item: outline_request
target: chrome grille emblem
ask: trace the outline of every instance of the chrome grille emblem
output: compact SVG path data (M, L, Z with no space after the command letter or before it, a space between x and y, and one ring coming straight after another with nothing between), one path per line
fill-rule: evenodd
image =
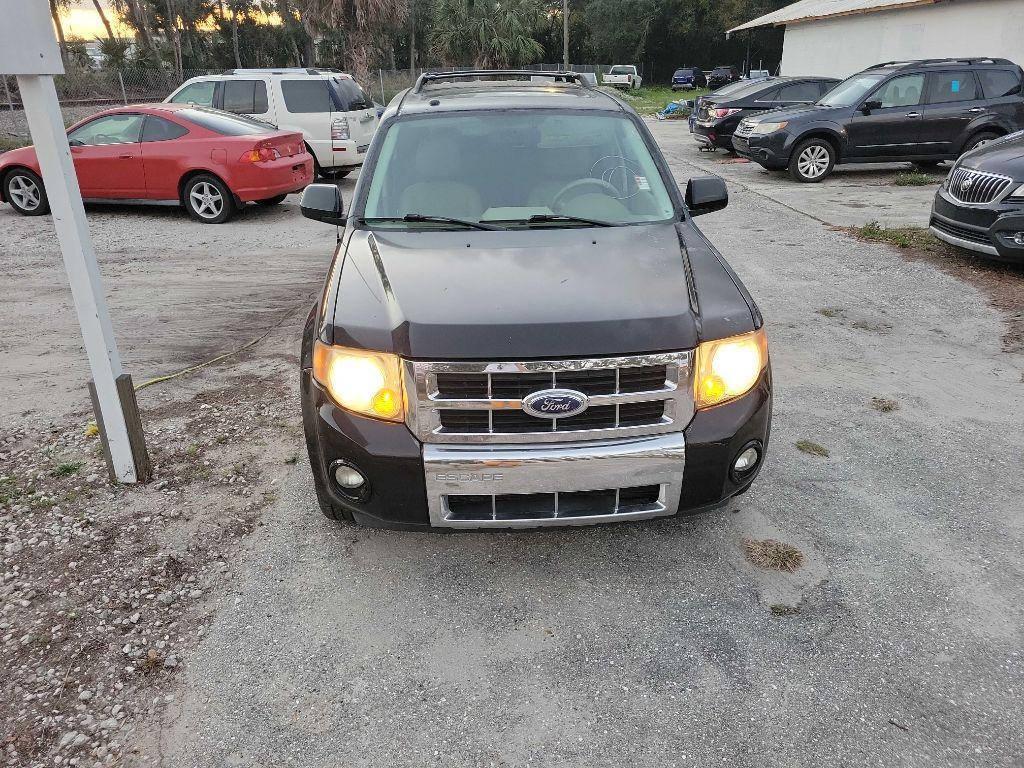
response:
M583 393L574 390L564 389L549 389L532 393L522 400L522 408L528 414L535 417L551 419L566 418L577 415L585 411L588 406L588 397Z

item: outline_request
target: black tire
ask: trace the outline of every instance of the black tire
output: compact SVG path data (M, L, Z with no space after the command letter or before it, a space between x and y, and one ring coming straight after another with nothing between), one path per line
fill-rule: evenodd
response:
M237 211L234 195L220 179L210 174L198 174L187 181L183 190L182 202L192 218L205 224L219 224L228 221Z
M834 168L836 157L836 151L830 142L821 138L810 138L797 145L792 154L789 166L790 175L797 181L805 183L817 183L830 175Z
M286 200L287 194L281 194L265 199L255 201L257 205L267 207L277 205Z
M342 168L334 168L326 169L320 168L318 174L320 178L330 181L335 181L340 180L348 176L351 172L353 168L347 167Z
M22 215L29 216L38 216L51 212L43 183L40 177L30 170L23 168L15 168L7 173L3 180L4 199L10 204L15 211Z
M965 143L962 154L966 154L979 146L994 140L1000 138L1000 134L990 131L983 131L974 135Z
M913 164L916 169L922 171L934 171L940 165L942 161L914 161Z

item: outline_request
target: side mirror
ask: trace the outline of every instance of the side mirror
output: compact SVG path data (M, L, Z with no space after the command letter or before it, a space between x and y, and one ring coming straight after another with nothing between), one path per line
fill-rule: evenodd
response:
M879 109L883 106L880 100L869 100L864 103L861 107L862 114L868 115L871 111Z
M726 184L722 178L715 176L706 176L688 179L685 195L685 202L691 216L696 216L717 211L726 207L728 203L728 192Z
M339 188L332 184L311 184L305 188L300 199L300 208L303 216L315 220L340 226L344 224L346 219L343 210L343 204Z

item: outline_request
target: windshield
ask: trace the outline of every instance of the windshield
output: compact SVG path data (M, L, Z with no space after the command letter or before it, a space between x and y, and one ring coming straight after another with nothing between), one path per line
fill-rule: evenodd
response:
M861 74L855 75L840 83L826 93L817 103L826 106L838 107L847 106L855 106L886 76L882 74Z
M615 225L667 220L674 217L674 207L655 162L639 131L629 118L613 113L522 110L514 112L466 112L396 121L388 131L381 146L368 191L363 217L370 226L417 228L458 226L458 222L423 221L421 217L445 217L465 223L496 222L498 226L586 226L582 219ZM401 221L405 217L419 217L418 221Z
M620 75L633 74L633 70L632 67L622 66L614 66L610 69L609 74L616 75Z

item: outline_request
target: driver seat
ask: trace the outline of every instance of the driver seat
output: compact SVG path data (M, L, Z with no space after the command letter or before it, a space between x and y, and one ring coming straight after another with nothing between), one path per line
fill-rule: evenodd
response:
M457 218L479 218L483 211L480 195L472 186L455 179L463 178L461 156L456 142L449 138L439 138L425 141L418 149L414 162L415 177L421 179L405 188L399 196L399 214L413 213L446 216Z

